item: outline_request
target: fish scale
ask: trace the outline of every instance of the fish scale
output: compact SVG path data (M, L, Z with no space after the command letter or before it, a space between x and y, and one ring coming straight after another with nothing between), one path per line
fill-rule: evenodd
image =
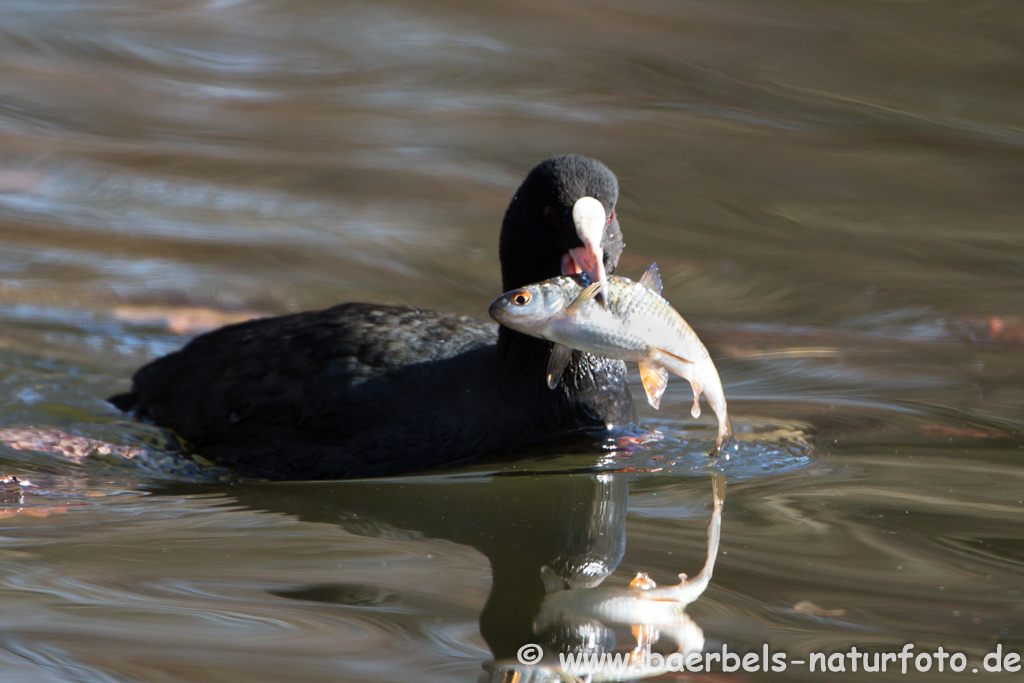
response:
M656 264L652 264L638 282L613 275L603 282L590 283L582 276L563 276L508 292L497 299L490 307L491 316L501 324L520 332L554 342L548 366L548 386L556 387L573 349L639 364L642 382L650 404L658 409L670 372L689 380L694 391L693 418L700 416L699 397L703 393L717 416L719 424L716 452L734 438L720 377L706 349L690 326L660 294L662 287Z

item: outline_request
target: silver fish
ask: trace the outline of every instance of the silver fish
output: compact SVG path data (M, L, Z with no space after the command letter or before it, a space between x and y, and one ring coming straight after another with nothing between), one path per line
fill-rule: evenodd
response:
M505 293L493 302L489 310L491 317L501 324L519 332L554 342L548 366L548 387L555 388L574 349L625 361L638 361L642 382L650 405L658 409L670 372L689 380L694 393L693 418L700 415L699 398L702 392L718 418L717 450L734 438L724 393L717 370L706 349L692 329L661 295L662 285L656 264L652 264L637 283L614 275L606 281L589 284L582 276L562 276ZM604 305L595 300L598 293L603 293Z

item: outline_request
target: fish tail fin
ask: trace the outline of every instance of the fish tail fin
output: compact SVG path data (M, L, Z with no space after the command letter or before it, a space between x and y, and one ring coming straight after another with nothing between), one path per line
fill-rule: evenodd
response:
M715 455L719 453L723 447L735 441L734 432L729 417L720 422L718 434L715 447L711 455Z
M725 475L719 472L712 473L713 496L714 502L714 509L719 509L724 505L726 486L726 479Z

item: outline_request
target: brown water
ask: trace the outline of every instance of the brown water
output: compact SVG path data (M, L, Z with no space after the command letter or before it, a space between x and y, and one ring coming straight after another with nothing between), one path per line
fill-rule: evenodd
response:
M619 273L634 277L658 260L667 296L693 325L717 361L743 448L716 468L729 478L715 578L688 611L710 650L785 652L791 660L848 651L963 652L972 671L990 651L1024 653L1024 191L1024 9L1018 1L894 2L401 3L349 4L313 0L5 1L0 7L0 469L33 485L5 487L0 520L0 681L318 681L475 680L492 660L509 661L523 643L609 642L594 624L535 635L545 564L566 575L585 567L602 587L625 587L638 570L667 586L704 565L712 488L704 453L714 435L713 415L691 420L687 383L672 380L660 412L641 406L643 420L666 438L628 455L583 445L554 447L449 473L367 482L270 484L208 483L159 449L159 431L126 421L101 399L126 387L132 369L212 326L255 315L322 307L348 300L404 303L482 316L500 288L495 239L504 207L525 172L545 157L570 150L599 158L618 173L623 194L617 211L628 245ZM756 680L822 680L795 663L784 672L735 673ZM848 680L902 679L901 673L850 673ZM634 646L629 629L618 628L617 649Z

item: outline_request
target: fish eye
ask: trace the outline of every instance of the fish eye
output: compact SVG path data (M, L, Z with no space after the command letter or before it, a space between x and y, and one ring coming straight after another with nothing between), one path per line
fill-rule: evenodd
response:
M520 306L524 305L530 302L531 296L529 292L525 290L522 290L513 296L512 301L515 305Z

